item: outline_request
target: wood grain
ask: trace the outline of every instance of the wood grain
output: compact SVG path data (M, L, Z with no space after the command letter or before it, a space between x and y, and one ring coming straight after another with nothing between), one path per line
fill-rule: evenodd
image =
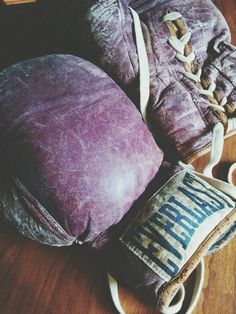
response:
M15 0L3 0L3 2L7 5L15 5L20 4L33 3L37 1L35 0L17 0L19 1Z
M24 238L16 233L11 227L0 222L0 314L62 314L66 313L75 314L110 314L115 313L105 284L104 271L92 252L77 247L57 248L48 247ZM219 314L236 314L236 238L220 252L206 258L206 276L202 295L194 314L210 313ZM129 314L146 314L157 313L157 311L142 303L128 290L122 287L120 288L122 304ZM223 1L215 1L229 23L232 33L233 41L236 45L236 0L225 0ZM216 172L221 175L230 163L236 160L236 135L226 140L222 161ZM196 162L198 169L202 168L210 156L204 156ZM191 282L188 287L191 291Z

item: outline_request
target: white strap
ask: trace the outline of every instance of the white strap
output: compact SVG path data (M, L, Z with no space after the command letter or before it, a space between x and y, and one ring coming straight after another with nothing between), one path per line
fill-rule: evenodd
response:
M236 187L231 184L228 183L213 177L210 177L199 172L197 172L191 164L186 164L181 161L179 161L178 164L185 169L191 172L197 176L204 180L217 189L226 194L232 198L236 200ZM236 167L236 162L235 164L235 169Z
M200 79L201 77L202 71L200 67L197 72L194 74L190 72L186 72L184 73L186 77L187 77L193 81L197 83L198 83L202 80Z
M213 128L212 143L210 155L210 159L203 171L203 174L210 177L213 177L212 171L215 165L216 165L220 162L222 155L224 143L224 129L223 125L219 122Z
M173 21L177 19L182 17L182 15L178 12L174 11L176 12L171 12L167 14L163 17L163 21L165 22L169 21Z
M212 82L208 88L209 91L214 92L216 88L216 83L214 82Z
M195 54L193 50L188 56L186 56L178 52L176 53L176 57L178 60L188 64L191 64L192 60L193 62L195 58Z
M204 175L200 173L193 171L193 173L210 184L217 189L226 194L235 200L236 200L236 187L228 183L218 179Z
M107 276L109 288L112 300L114 305L116 309L119 314L126 314L123 309L120 303L118 287L118 285L117 281L113 278L111 274L107 273Z
M139 63L139 68L140 90L140 110L144 121L147 122L146 110L148 103L150 95L150 86L149 67L147 53L142 31L141 24L138 14L131 8L130 9L133 18L135 34L136 39L137 51Z
M235 131L236 127L236 118L229 118L228 121L228 127L227 132L234 131Z
M169 44L178 52L182 54L184 54L185 45L187 44L191 37L191 32L187 32L179 39L175 36L170 36L168 39Z
M187 310L186 314L191 314L197 303L200 297L203 286L204 280L204 263L203 258L197 267L196 266L195 273L195 278L194 287L190 303ZM119 297L118 285L117 281L113 278L111 274L108 273L107 276L109 288L112 300L114 305L116 309L119 314L126 314L121 305ZM170 305L161 313L166 314L175 314L179 312L182 307L184 299L185 299L185 289L183 285L184 284L181 284L179 289L176 294L179 294L178 299L175 304L171 305Z
M219 105L213 104L211 104L207 107L215 110L218 110L224 112L225 112L225 111L224 107L223 107ZM200 92L203 91L202 89Z
M196 306L199 299L200 298L203 287L205 274L205 268L204 261L203 258L196 268L195 280L193 294L192 292L192 297L188 308L186 314L191 314Z
M236 169L236 163L234 162L230 167L228 171L227 179L229 183L233 186L235 186L235 183L233 179L233 173ZM232 118L228 119L228 130L227 130L228 132L233 131L236 129L236 118Z
M200 94L208 96L213 97L213 92L208 90L209 89L204 89L200 88L199 91Z
M233 174L236 170L236 163L234 162L230 167L228 172L227 179L230 184L234 186L235 185L235 181L233 179L234 175Z
M200 94L212 97L214 97L213 92L215 91L216 87L216 86L215 82L212 82L208 88L209 89L202 89L200 88L199 90ZM227 97L226 100L227 102ZM221 107L221 104L220 105Z
M227 102L228 101L226 96L225 96L221 99L220 104L222 106L224 106Z
M175 304L171 305L170 305L163 311L161 311L161 313L166 314L173 314L177 313L181 310L183 303L183 302L185 298L185 289L183 284L181 284L178 291L177 292L174 296L175 298L177 294L178 296L178 300ZM172 301L171 299L170 303Z

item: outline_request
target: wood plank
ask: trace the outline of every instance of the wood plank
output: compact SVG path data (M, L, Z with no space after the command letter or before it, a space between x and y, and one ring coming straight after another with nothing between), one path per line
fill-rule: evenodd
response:
M6 5L10 5L23 4L35 3L37 1L35 0L17 0L19 1L15 0L3 0L3 1Z

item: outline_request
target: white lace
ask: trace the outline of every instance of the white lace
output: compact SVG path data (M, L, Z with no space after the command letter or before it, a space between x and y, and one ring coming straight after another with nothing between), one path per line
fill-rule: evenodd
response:
M236 163L234 162L230 167L228 173L227 179L230 184L233 185L235 184L234 179L234 172L236 169Z
M200 297L202 290L204 282L204 278L205 268L203 258L200 263L198 265L195 270L195 278L194 287L191 298L190 303L186 312L186 314L192 314L193 311ZM119 295L118 284L117 282L111 274L107 273L108 287L109 285L110 294L114 305L116 309L119 314L126 314L121 305ZM179 290L178 290L176 294L173 298L178 294L178 298L175 303L170 305L166 307L164 311L161 312L164 314L174 314L178 313L181 309L185 298L185 289L183 284L180 284ZM173 300L170 300L170 304L171 302Z
M146 110L148 103L150 95L150 81L149 68L148 59L146 51L146 48L143 36L142 31L140 20L138 15L131 7L130 10L133 18L135 34L138 54L138 55L143 57L139 58L139 69L140 73L139 77L140 81L140 110L144 121L147 122L147 116Z
M213 129L212 147L211 148L210 160L203 171L203 173L211 177L213 177L212 171L215 165L218 164L221 159L223 151L224 141L224 127L220 122L215 125ZM193 50L188 56L184 55L185 46L189 41L191 37L191 32L188 32L180 38L176 36L171 35L168 39L169 44L176 50L176 58L180 61L186 63L191 69L191 62L193 62L195 58L195 54ZM202 70L200 67L195 74L187 71L183 72L184 75L191 80L196 83L201 83L201 78ZM207 96L214 97L214 92L216 88L215 82L212 82L207 89L199 88L199 94ZM225 112L224 106L227 102L227 97L224 96L218 104L209 104L209 108L213 110L219 110ZM163 19L164 22L173 21L182 17L180 13L176 12L172 12L165 15ZM235 127L236 125L236 119L234 118L229 119L230 128L228 128L228 132L233 130L232 125Z
M177 36L170 36L168 40L169 44L177 51L176 56L178 60L187 64L191 67L191 63L195 60L195 54L193 50L188 56L184 56L184 50L186 45L189 41L191 37L191 32L188 32L185 34L180 38L177 38ZM202 70L198 68L198 71L194 74L190 72L184 72L183 74L190 79L196 83L202 81L200 80L201 76ZM213 93L216 89L216 85L213 81L207 89L205 89L199 88L199 92L200 94L213 97ZM173 21L182 17L181 13L175 14L178 12L173 12L166 14L163 19L164 22L171 21ZM222 107L226 104L227 100L226 96L225 99L224 97L218 106L218 104L210 105L211 108L214 109L225 111Z

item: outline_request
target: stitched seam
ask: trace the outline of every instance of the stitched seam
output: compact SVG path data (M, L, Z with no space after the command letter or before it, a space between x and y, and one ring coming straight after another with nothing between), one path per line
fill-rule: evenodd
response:
M62 236L63 238L63 235L67 237L68 238L74 239L73 236L68 234L64 229L56 220L47 210L29 191L21 181L17 178L13 178L13 182L14 182L17 189L18 190L20 190L26 197L27 201L29 201L32 206L38 210L39 210L40 215L46 223L50 225L51 228L52 226L53 232L58 236ZM42 207L43 211L40 209L38 205L39 205ZM56 226L57 230L55 230L55 226L53 225L54 223ZM31 198L32 198L33 202L31 202ZM52 223L50 222L53 222L53 224Z

